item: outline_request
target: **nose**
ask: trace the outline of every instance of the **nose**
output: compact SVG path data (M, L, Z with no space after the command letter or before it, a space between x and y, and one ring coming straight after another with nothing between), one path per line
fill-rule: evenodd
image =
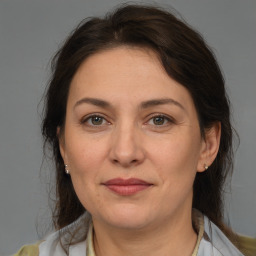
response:
M117 165L127 168L141 164L145 158L145 152L143 148L142 135L138 129L138 128L131 126L124 125L115 129L112 136L111 147L109 156L112 162Z

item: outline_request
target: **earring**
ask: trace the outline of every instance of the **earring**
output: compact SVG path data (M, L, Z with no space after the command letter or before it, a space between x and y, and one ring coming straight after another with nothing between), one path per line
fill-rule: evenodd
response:
M206 171L209 167L209 165L208 167L205 163L204 166L204 167Z
M68 169L68 165L65 164L64 167L65 165L65 170L66 174L69 174L70 172Z

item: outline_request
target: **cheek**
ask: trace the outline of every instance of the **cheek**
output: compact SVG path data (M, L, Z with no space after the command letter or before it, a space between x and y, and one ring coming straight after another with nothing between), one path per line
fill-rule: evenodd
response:
M93 191L95 184L100 183L100 170L106 154L106 148L105 143L100 143L96 141L91 141L85 137L77 136L73 137L68 140L66 144L66 154L68 161L68 165L70 169L71 178L72 178L73 185L78 195L78 197L85 197L90 194L89 191ZM84 199L80 198L81 202Z
M173 188L187 186L192 186L197 170L197 165L200 153L200 140L199 136L195 137L189 136L181 133L179 137L177 133L173 138L169 138L163 141L157 148L152 145L151 148L151 158L153 163L154 163L159 175L162 182L166 184L166 187L171 187Z
M90 211L93 209L92 205L95 204L100 205L100 196L96 187L100 182L100 167L102 162L104 158L105 151L103 146L99 147L98 143L87 143L89 142L81 139L79 141L71 143L67 145L68 151L67 151L70 168L70 173L73 185L76 193L78 197L84 208Z
M180 136L172 136L175 138L169 138L165 140L157 147L156 148L154 144L150 147L152 148L151 152L151 156L158 160L163 164L167 163L165 164L172 166L180 167L185 166L191 166L195 167L199 157L200 153L200 139L194 139L190 136L182 135Z
M104 139L90 138L92 137L86 135L77 133L77 134L68 140L66 146L67 156L69 163L72 167L74 174L80 173L81 176L84 173L95 171L97 170L96 166L100 164L106 156L107 148L106 143Z

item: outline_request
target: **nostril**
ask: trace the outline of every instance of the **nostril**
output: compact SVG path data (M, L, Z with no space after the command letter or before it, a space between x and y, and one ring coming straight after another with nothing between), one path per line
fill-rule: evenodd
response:
M115 164L119 164L123 165L128 166L135 164L137 164L139 161L136 159L129 161L121 161L117 159L113 159L112 162Z

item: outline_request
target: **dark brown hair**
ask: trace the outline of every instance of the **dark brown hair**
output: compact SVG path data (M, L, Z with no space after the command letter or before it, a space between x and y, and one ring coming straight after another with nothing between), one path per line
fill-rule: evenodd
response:
M56 203L53 217L56 228L60 229L74 221L86 211L78 199L69 176L65 174L63 160L60 154L58 137L56 133L57 127L64 127L67 99L72 78L83 61L94 53L107 49L125 45L151 49L156 53L169 76L184 86L191 94L197 111L202 137L207 129L217 122L221 122L221 138L219 151L215 160L208 170L202 173L197 173L194 183L193 207L198 209L223 230L223 187L226 177L232 170L232 128L230 122L230 116L229 101L225 90L223 76L213 54L201 36L187 24L168 12L156 7L136 5L125 5L108 14L103 18L92 18L84 20L72 33L55 56L52 62L52 77L50 81L45 100L44 119L42 125L42 131L45 141L52 149L56 167Z

